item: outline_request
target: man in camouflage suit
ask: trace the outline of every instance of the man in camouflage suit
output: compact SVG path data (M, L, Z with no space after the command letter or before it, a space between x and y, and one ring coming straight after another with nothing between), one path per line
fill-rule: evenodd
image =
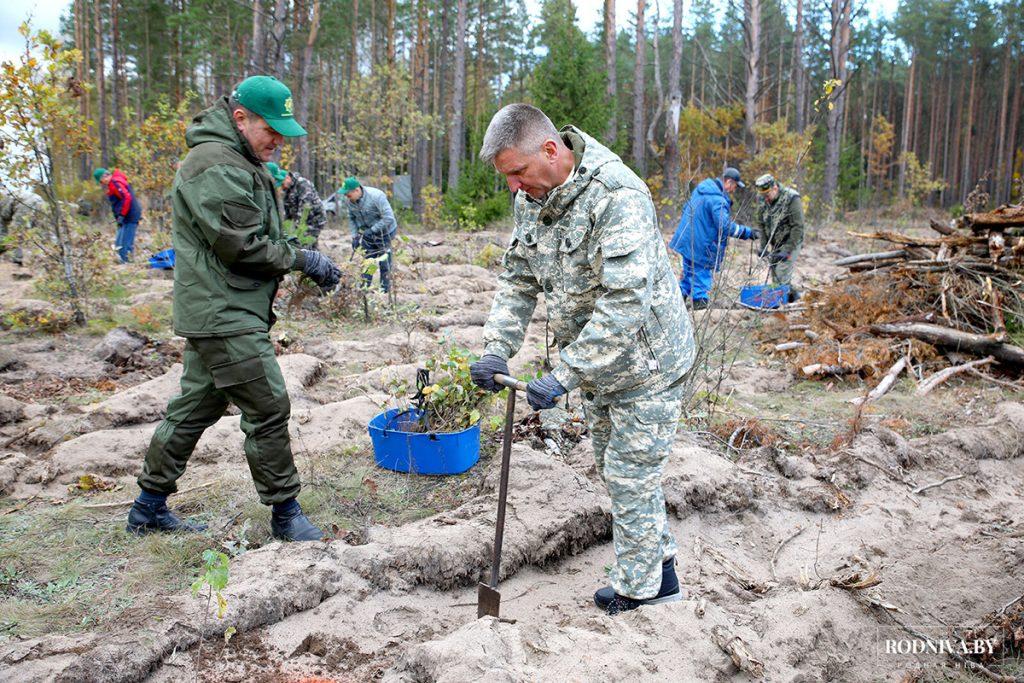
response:
M305 214L306 234L314 240L310 249L318 249L318 237L326 223L326 217L321 200L312 182L293 171L287 171L281 183L283 194L283 204L285 219L294 221L297 228Z
M616 561L609 586L596 592L595 602L611 614L681 598L674 563L677 546L668 528L661 478L679 422L684 378L696 356L691 322L674 277L648 188L616 155L587 134L570 125L558 132L544 113L528 104L512 104L499 111L489 124L479 156L504 175L514 194L514 228L484 334L484 356L470 367L473 380L483 388L497 391L494 373L508 374L507 359L519 351L540 294L544 294L548 321L558 347L560 362L551 373L528 383L527 400L534 409L554 408L556 397L580 387L594 445L596 465L611 494Z
M802 199L799 193L793 189L780 185L771 174L764 174L755 179L755 187L760 195L756 218L760 234L760 255L768 261L773 285L790 285L789 302L797 301L799 293L792 285L792 277L797 257L802 246L805 232Z

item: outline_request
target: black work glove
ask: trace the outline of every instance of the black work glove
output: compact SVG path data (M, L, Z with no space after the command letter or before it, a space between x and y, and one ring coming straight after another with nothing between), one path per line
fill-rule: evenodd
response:
M769 264L775 265L783 261L788 260L789 256L789 253L784 251L777 251L769 254Z
M761 229L757 228L751 228L751 238L749 239L756 240L760 240L763 234Z
M319 286L325 290L331 290L337 285L340 279L340 271L330 259L319 252L314 250L303 249L304 261L302 271L312 279Z
M357 250L360 246L361 241L361 237L357 234L352 237L351 245L353 250Z
M555 407L554 399L566 393L566 390L552 375L548 374L531 381L527 385L527 399L530 406L536 410L549 409Z
M120 214L119 214L115 216L116 224L117 222L118 227L122 227L124 223L124 216Z
M509 375L509 371L507 361L499 356L492 354L486 354L481 358L470 365L470 372L473 383L485 390L495 392L499 392L503 387L494 381L494 374L501 374Z

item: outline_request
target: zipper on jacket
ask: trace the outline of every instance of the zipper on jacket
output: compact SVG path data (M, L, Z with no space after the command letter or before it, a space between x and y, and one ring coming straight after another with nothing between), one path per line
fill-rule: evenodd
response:
M645 326L641 326L638 335L647 351L649 357L647 360L647 368L652 373L660 371L660 364L648 339Z

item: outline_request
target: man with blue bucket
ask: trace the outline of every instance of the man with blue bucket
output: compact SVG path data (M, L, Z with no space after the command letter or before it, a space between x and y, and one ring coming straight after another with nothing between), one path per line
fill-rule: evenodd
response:
M770 174L764 174L755 179L755 187L760 196L757 217L760 236L760 255L768 261L773 286L789 286L788 300L791 304L799 298L799 293L791 283L796 260L802 246L805 233L802 198L796 190L783 186Z
M649 188L613 152L573 125L558 131L542 110L519 103L506 106L492 117L479 156L503 174L514 196L514 229L502 262L504 267L483 334L484 356L470 367L473 381L484 389L499 391L494 374L510 374L506 361L520 349L539 296L543 293L548 323L559 349L559 362L551 373L527 383L527 400L535 410L553 408L557 397L579 387L593 440L596 464L611 496L616 562L610 573L610 585L595 592L594 603L611 614L682 598L674 566L677 545L668 527L661 477L677 430L686 374L694 362L695 348L691 320L681 298L659 228Z
M735 223L730 214L732 203L731 196L737 189L745 186L737 169L730 167L725 170L720 178L708 178L697 186L682 211L678 226L668 246L682 256L682 273L679 283L679 288L684 298L691 297L693 309L698 310L708 308L714 273L721 269L729 237L745 240L757 239L760 235L757 230Z

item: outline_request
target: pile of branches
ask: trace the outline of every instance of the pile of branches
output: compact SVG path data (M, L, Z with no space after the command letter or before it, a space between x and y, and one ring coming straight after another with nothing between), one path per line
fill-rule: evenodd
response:
M848 256L833 263L849 270L828 287L808 293L802 319L778 317L766 328L775 352L790 353L797 373L807 377L856 376L867 378L886 373L894 381L902 370L912 365L929 366L948 373L938 378L934 386L961 372L981 373L982 366L993 366L1014 377L1024 373L1024 348L1014 342L1024 331L1024 205L1002 207L991 212L970 214L947 224L931 221L931 228L938 234L921 237L887 231L850 234L886 243L884 250Z

